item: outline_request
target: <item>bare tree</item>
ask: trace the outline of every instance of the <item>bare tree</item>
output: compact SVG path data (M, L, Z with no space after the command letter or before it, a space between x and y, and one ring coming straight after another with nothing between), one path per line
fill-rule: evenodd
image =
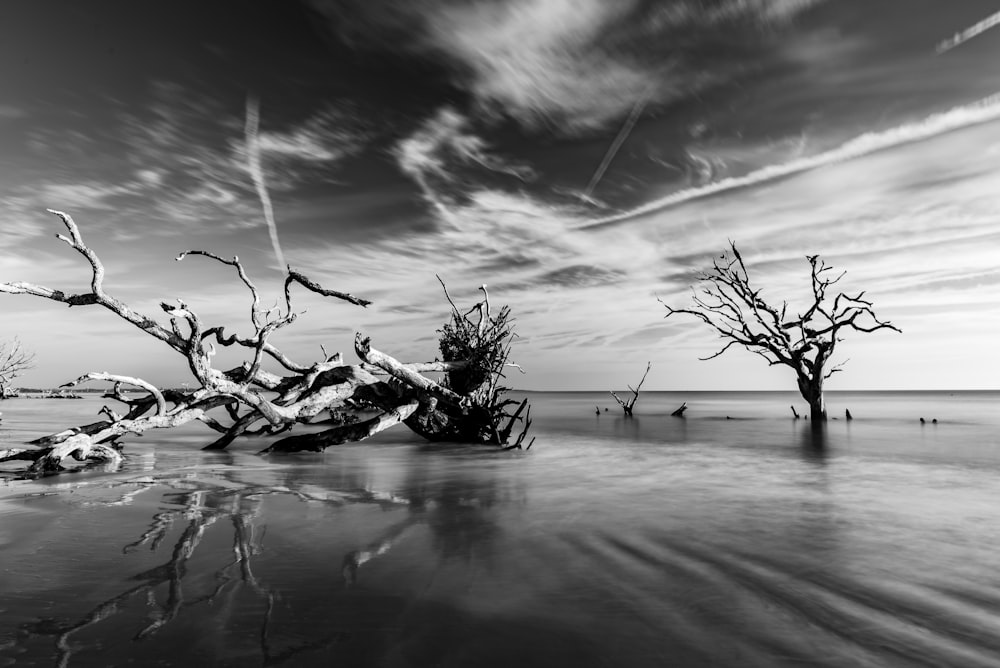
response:
M645 372L638 385L634 388L628 385L628 389L633 392L633 396L627 401L620 398L614 391L610 391L610 393L623 409L625 416L631 417L633 414L633 408L639 396L639 390L644 382L647 375L651 367L651 362L648 362Z
M19 339L15 338L9 341L0 342L0 400L12 395L10 383L25 371L34 367L35 355L31 352L25 350Z
M209 252L194 250L179 254L177 261L190 256L203 256L233 268L250 295L249 319L254 333L247 336L226 333L223 326L208 326L182 301L160 303L170 323L165 326L104 291L104 267L96 253L85 244L73 219L65 213L49 210L60 218L70 234L56 236L85 257L92 269L91 291L75 294L23 282L0 284L0 292L34 295L74 306L98 305L109 310L178 353L197 382L197 388L181 391L161 389L140 378L102 372L87 373L64 386L99 380L115 384L105 396L125 403L128 409L124 416L105 406L103 420L60 432L31 443L39 448L0 451L0 460L17 459L33 461L29 472L59 470L65 458L120 462L116 441L125 435L200 421L221 435L207 448L223 449L240 436L280 434L299 424L325 424L326 430L281 438L263 452L313 450L367 438L402 421L422 435L439 439L521 448L529 418L506 410L513 402L504 398L505 388L499 386L514 337L506 307L492 315L487 298L462 315L452 301L453 319L442 331L442 348L458 353L442 362L407 365L373 347L369 338L357 334L354 346L362 364L346 365L338 352L307 364L295 361L268 340L272 333L295 322L291 290L294 283L322 295L365 307L370 301L325 288L289 267L284 284L284 306L264 310L257 288L236 256L230 260ZM246 349L249 358L236 368L222 371L211 366L217 345ZM449 382L439 383L421 374L429 372L448 372ZM140 398L130 398L121 391L126 384L144 391ZM512 446L508 443L512 429L519 420L524 426ZM281 368L281 375L264 369L267 360Z
M812 420L825 420L827 415L823 391L824 381L842 369L844 362L831 367L827 365L843 333L850 330L868 333L883 329L901 331L890 322L878 320L870 301L865 300L863 291L854 296L841 292L831 297L829 290L847 273L831 276L832 269L816 255L807 256L811 271L812 302L806 310L793 316L789 315L787 301L778 308L765 302L760 291L751 286L746 267L735 243L730 242L730 250L714 260L712 269L700 276L701 289L695 291L692 309L676 309L664 304L668 311L666 318L677 313L692 315L715 329L726 342L722 349L702 360L717 357L734 345L740 345L764 358L771 365L787 365L795 371L799 390L803 398L809 403Z

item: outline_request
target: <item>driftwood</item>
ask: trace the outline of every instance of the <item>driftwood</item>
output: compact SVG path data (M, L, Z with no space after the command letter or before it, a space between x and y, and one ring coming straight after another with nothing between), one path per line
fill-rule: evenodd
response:
M864 299L864 291L852 296L842 292L831 298L827 293L847 272L831 277L831 268L816 255L806 256L811 270L812 302L806 310L796 315L789 314L787 301L776 307L766 302L758 289L751 286L746 267L735 243L730 242L730 250L714 260L712 268L698 277L703 287L693 295L693 308L677 309L665 304L668 317L677 314L694 316L714 329L726 342L721 349L704 359L713 359L737 344L766 359L770 365L786 365L795 371L800 394L809 404L813 420L826 420L827 414L824 396L824 381L842 369L843 363L828 367L828 363L844 333L852 331L869 333L884 329L901 331L890 322L881 320L875 315L872 302Z
M60 470L66 458L118 464L122 457L116 442L126 435L198 421L221 435L206 448L223 449L239 437L273 435L322 420L331 427L319 432L289 436L274 442L262 452L319 450L336 444L362 440L402 422L429 439L521 448L530 420L520 416L526 401L512 414L506 409L518 403L504 398L508 388L500 386L506 368L517 367L508 360L514 335L508 306L492 313L485 285L480 288L485 298L463 314L444 290L452 309L452 320L441 329L440 347L444 360L421 364L405 364L372 346L370 338L357 334L355 348L363 363L346 365L338 352L308 364L293 360L269 341L270 335L296 321L291 289L294 283L322 295L366 308L371 302L346 293L326 289L289 266L284 285L284 306L264 310L258 290L237 257L227 259L208 251L189 250L176 257L202 256L232 267L250 294L249 320L253 331L250 335L227 334L223 326L208 326L181 300L160 303L169 325L142 314L103 290L105 268L95 252L85 244L78 228L68 213L49 210L61 219L69 234L56 236L87 259L92 273L90 291L74 294L24 282L0 284L0 292L32 295L75 306L101 306L164 344L182 357L197 382L197 388L185 391L161 390L143 379L102 372L87 373L63 387L96 381L113 383L113 389L103 396L127 405L124 415L106 407L101 412L105 419L56 433L33 442L39 448L0 452L0 461L15 459L33 461L27 473L36 474ZM223 371L212 366L216 345L244 349L248 358L238 367ZM442 371L446 376L440 383L421 374ZM134 398L121 392L126 384L142 391ZM511 445L510 434L518 421L523 427ZM265 369L266 363L281 369L280 374Z
M671 413L671 416L678 417L684 417L684 413L687 409L687 405L684 401L681 406Z
M800 416L793 404L792 406L790 406L790 407L794 417L795 420L800 419Z
M623 409L625 416L633 416L633 408L639 395L639 391L651 367L651 362L648 362L646 371L636 388L628 387L631 392L632 390L633 396L628 401L622 400L613 390L610 393Z

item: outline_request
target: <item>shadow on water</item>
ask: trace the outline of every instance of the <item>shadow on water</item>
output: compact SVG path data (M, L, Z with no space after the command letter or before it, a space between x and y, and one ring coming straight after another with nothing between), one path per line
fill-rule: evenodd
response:
M483 618L440 601L431 602L406 591L411 581L398 588L360 575L404 543L406 554L384 573L411 575L421 564L474 563L487 567L496 560L499 527L494 517L496 505L524 502L523 491L508 481L502 486L489 460L460 462L414 450L401 460L401 476L380 489L377 472L363 456L309 475L302 467L239 469L230 453L211 454L203 471L104 482L99 500L89 500L88 506L134 511L138 496L158 491L162 494L144 532L120 544L121 555L163 554L163 561L124 579L122 589L76 617L44 616L20 623L13 642L0 642L0 664L6 656L35 660L48 655L56 666L115 660L113 646L130 658L153 655L169 664L211 661L214 665L280 664L309 665L320 657L335 656L357 665L379 664L392 652L416 653L432 664L475 641L493 648L494 656L525 666L525 648L518 649L513 636L532 639L537 656L528 662L538 666L581 653L582 640L548 620L532 623L529 614L507 621L502 633L492 628L496 618ZM303 553L291 550L288 536L268 533L268 521L287 535L290 516L293 529L318 532L312 545L307 535ZM194 627L199 638L211 636L220 647L190 646L176 638L190 638ZM314 580L311 587L280 584L291 573ZM460 627L472 635L457 643L451 634ZM76 600L76 591L63 590L56 595ZM74 609L57 600L49 609ZM116 561L106 549L100 558ZM545 649L546 637L559 642Z

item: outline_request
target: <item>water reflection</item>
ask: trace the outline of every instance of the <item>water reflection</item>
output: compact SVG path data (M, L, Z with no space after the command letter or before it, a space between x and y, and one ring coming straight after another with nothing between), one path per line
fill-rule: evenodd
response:
M263 530L259 532L255 523L263 497L273 491L251 488L234 490L186 489L191 484L181 480L161 481L177 490L165 494L164 500L170 507L154 515L147 530L136 540L125 545L121 551L126 554L148 544L150 551L157 551L177 523L183 525L166 562L128 578L138 583L113 597L101 602L75 623L66 623L52 618L22 625L21 632L26 637L47 636L54 637L56 666L67 666L78 647L73 638L86 629L121 613L129 613L130 599L145 599L146 619L132 640L143 640L152 636L176 619L183 609L205 604L221 606L221 617L229 617L235 593L246 588L267 602L259 644L265 665L271 662L267 630L275 595L253 575L252 560L262 549ZM221 520L231 521L233 559L213 572L217 585L207 593L192 597L185 594L184 584L189 572L189 564L209 528ZM127 492L106 505L117 505L146 488L143 482L138 488Z
M145 531L120 546L122 554L133 555L145 550L161 554L170 545L163 562L128 578L129 585L73 621L50 617L20 624L17 644L28 646L48 638L55 650L55 665L66 666L81 652L91 659L96 635L104 641L127 632L133 641L147 641L173 626L207 625L217 633L257 627L257 658L267 666L326 649L351 637L357 631L352 612L359 600L343 597L360 584L358 575L405 542L420 543L407 549L409 558L426 543L437 557L488 564L493 560L493 541L500 531L492 512L497 502L523 500L523 490L501 490L489 459L474 467L413 451L409 460L389 462L373 470L370 460L348 461L304 475L301 467L244 470L225 466L224 455L210 456L217 471L155 476L106 484L101 498L88 500L88 506L127 509L143 494L163 493ZM319 625L312 619L305 634L301 625L279 620L278 602L288 597L287 587L277 583L298 570L297 562L316 560L340 564L339 577L312 584L341 598L325 601L326 613L333 609L343 624ZM319 539L302 554L289 549L288 524L301 518L303 504L322 511L322 526L345 528L348 535L338 540ZM377 629L406 607L403 596L392 594L400 602L374 610ZM268 517L280 533L268 542ZM372 580L363 594L367 599L381 584ZM320 532L314 512L305 530ZM270 557L261 572L255 566L261 556ZM422 529L430 541L411 540ZM349 536L367 534L367 539L355 542ZM378 519L388 512L389 523Z
M637 441L641 439L642 432L641 427L641 419L633 416L619 416L614 419L613 426L613 434L617 437L624 438L633 441Z
M385 555L393 546L399 540L418 522L417 518L411 517L395 525L374 541L362 548L348 552L343 559L342 575L346 586L353 586L357 581L358 569L364 564L378 557Z
M805 460L816 463L826 463L829 443L828 438L827 425L820 421L808 421L802 424L794 423L798 429L799 448Z
M869 416L902 413L902 406L870 406L854 422L832 421L817 432L810 421L755 417L760 407L702 409L700 400L686 421L662 412L627 421L619 415L594 416L588 395L539 409L538 425L546 447L512 455L422 448L392 441L316 455L262 459L236 453L190 454L179 445L131 462L115 483L81 474L68 486L35 485L47 495L10 504L0 520L1 659L28 665L112 665L165 663L179 665L520 666L816 666L879 665L996 666L1000 648L1000 586L995 567L1000 544L997 460L962 459L972 440L995 443L995 428L960 434L958 424L921 432L915 417L896 421ZM936 443L932 458L912 456L922 437L941 433L969 439Z

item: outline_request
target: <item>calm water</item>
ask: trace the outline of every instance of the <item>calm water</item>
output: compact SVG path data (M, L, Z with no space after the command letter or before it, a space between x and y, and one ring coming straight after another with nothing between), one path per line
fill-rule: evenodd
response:
M209 438L196 427L131 440L127 466L115 473L86 472L36 482L0 481L0 665L555 666L1000 666L1000 393L844 393L829 397L833 416L850 407L855 421L830 421L823 439L813 437L808 422L791 420L790 393L647 393L640 397L633 420L624 418L604 393L532 393L535 445L527 454L426 447L404 429L320 455L256 457L261 442L246 443L232 453L206 454L196 449ZM24 439L65 424L93 421L99 402L23 400L4 401L0 444ZM668 416L685 399L690 407L685 420Z

